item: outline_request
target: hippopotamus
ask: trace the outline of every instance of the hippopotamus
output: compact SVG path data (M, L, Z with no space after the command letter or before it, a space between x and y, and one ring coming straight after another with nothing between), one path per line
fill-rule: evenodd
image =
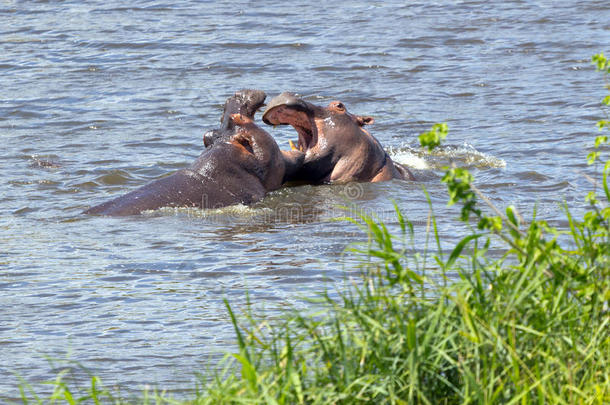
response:
M306 153L302 166L293 176L293 180L303 180L315 183L350 182L376 182L397 179L414 180L413 176L408 169L394 162L378 141L363 127L374 122L373 117L356 115L349 112L341 101L331 101L327 107L321 107L308 102L293 93L285 92L274 98L269 102L263 115L263 121L270 125L292 125L298 133L298 142L297 146L290 142L292 149Z
M282 153L272 136L253 122L255 112L264 105L266 94L259 90L243 90L235 93L225 104L221 128L213 132L213 144L206 148L191 166L152 182L129 193L86 210L87 214L118 216L138 214L144 211L167 207L219 208L237 204L249 205L262 199L267 192L279 188L284 181L285 176L289 176L300 167L305 155L299 151L288 151Z

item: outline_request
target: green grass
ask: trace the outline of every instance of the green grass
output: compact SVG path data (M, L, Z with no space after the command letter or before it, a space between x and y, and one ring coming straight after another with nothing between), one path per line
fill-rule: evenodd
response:
M402 247L412 229L397 210L402 225L402 235L395 237L389 234L385 226L366 216L359 217L370 238L370 245L352 250L367 262L361 281L339 295L340 300L324 297L324 310L316 316L292 313L285 322L270 329L260 329L254 324L237 328L240 351L233 357L242 370L229 372L209 385L196 403L346 403L403 403L455 404L529 403L610 403L610 335L608 233L596 235L580 232L584 225L571 218L578 250L561 249L554 236L546 238L543 233L555 233L541 221L534 221L523 231L514 230L506 256L499 260L486 259L487 234L474 234L461 241L445 260L435 256L440 271L457 271L459 280L432 279L422 275L423 264L403 253ZM474 249L465 259L457 260L465 247Z
M323 295L311 303L316 313L289 310L281 321L270 323L247 314L238 319L227 304L238 342L236 353L226 356L217 373L204 381L188 403L203 404L606 404L610 403L610 195L607 179L610 163L606 160L600 180L601 195L589 194L590 208L579 221L565 208L569 229L555 229L541 219L523 220L512 206L503 211L480 205L481 196L467 171L449 167L443 180L448 186L451 203L462 204L462 219L477 226L449 252L443 252L433 215L430 219L426 240L437 246L435 253L414 254L414 230L397 206L398 235L392 235L386 226L363 214L349 219L368 235L368 243L348 248L361 262L361 278L333 296ZM23 403L181 403L156 392L131 400L117 398L93 377L88 387L69 387L60 376L51 384L55 391L49 398L36 398L26 384L22 385ZM436 144L446 135L447 126L437 126L421 141ZM588 160L598 162L609 140L602 134ZM498 259L487 254L491 241L504 247L504 255ZM599 69L610 74L610 67L603 55L595 55ZM608 130L607 120L600 122L600 130Z

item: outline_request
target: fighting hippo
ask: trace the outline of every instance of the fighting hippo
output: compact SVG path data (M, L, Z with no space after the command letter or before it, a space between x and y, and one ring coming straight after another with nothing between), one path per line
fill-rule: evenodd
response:
M374 122L373 118L349 113L343 103L334 100L326 107L320 107L305 101L293 93L286 92L277 96L270 101L263 115L263 121L270 125L291 124L298 133L298 147L291 143L292 149L304 152L305 158L302 167L294 176L294 180L304 180L316 183L357 181L362 182L375 182L396 179L414 180L412 174L404 167L393 162L378 140L363 127Z
M183 207L216 208L237 204L251 204L263 198L266 192L279 188L287 175L291 176L300 166L304 157L303 153L296 151L282 153L274 139L265 131L253 122L254 113L264 105L265 93L258 90L241 90L227 100L223 115L222 126L212 136L213 144L205 150L191 166L159 179L129 193L89 209L85 213L90 214L118 216L135 214L164 207Z

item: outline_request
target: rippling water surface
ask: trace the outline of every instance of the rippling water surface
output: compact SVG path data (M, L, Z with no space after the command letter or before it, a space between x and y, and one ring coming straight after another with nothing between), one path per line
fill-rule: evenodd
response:
M0 397L15 397L18 374L33 383L54 376L58 369L47 363L46 356L79 362L110 384L120 384L127 393L154 384L177 392L193 386L195 372L204 370L235 344L223 298L228 298L239 312L244 308L246 291L269 314L340 283L350 271L349 260L337 260L348 243L363 239L354 226L330 220L343 214L335 207L350 201L394 226L392 199L423 232L428 209L421 187L429 189L442 236L450 244L466 232L455 220L457 210L447 208L439 167L451 161L473 169L479 186L499 207L514 203L526 216L538 203L538 215L560 224L563 217L558 203L564 200L577 212L590 185L582 174L591 172L583 160L601 114L602 81L589 62L591 54L610 50L610 3L603 1L514 1L368 2L296 4L281 2L180 2L176 5L159 1L0 1L0 183ZM340 98L351 111L376 117L371 131L398 161L411 165L419 181L339 186L302 186L277 190L253 208L236 207L219 211L162 210L138 217L122 218L87 217L80 213L88 207L124 193L172 171L189 165L202 151L202 132L218 124L224 100L239 88L261 88L272 96L284 90L297 91L319 105ZM450 130L449 146L432 156L417 149L416 136L436 122L448 122ZM295 136L292 128L268 128L283 148Z

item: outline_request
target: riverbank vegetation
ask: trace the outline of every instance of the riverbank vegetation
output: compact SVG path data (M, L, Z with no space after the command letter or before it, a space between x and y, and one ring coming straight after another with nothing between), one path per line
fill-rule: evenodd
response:
M515 404L519 403L610 404L610 209L608 119L599 122L600 133L588 156L589 163L600 168L601 178L591 179L593 191L586 196L589 207L580 219L564 207L568 227L559 229L536 217L524 220L512 205L501 210L489 204L473 183L473 176L465 169L450 166L442 180L448 185L449 203L461 205L461 220L471 225L472 232L449 251L443 251L433 215L429 217L428 235L435 252L415 253L414 228L397 206L398 234L391 234L385 225L364 214L345 219L357 224L368 236L368 243L349 247L350 253L361 257L361 278L337 294L320 296L312 305L318 312L289 311L281 321L261 322L252 317L234 314L227 303L238 341L236 353L227 356L216 375L205 379L189 404L361 404L380 403L403 404ZM90 387L79 389L67 385L60 376L53 384L55 392L49 397L37 399L27 385L22 386L22 402L92 403L153 402L181 403L157 393L134 400L118 400L93 377ZM435 148L447 134L447 126L441 123L419 138L425 147ZM599 70L610 76L610 65L601 53L592 58ZM503 254L489 254L491 245ZM610 95L603 102L610 106Z

